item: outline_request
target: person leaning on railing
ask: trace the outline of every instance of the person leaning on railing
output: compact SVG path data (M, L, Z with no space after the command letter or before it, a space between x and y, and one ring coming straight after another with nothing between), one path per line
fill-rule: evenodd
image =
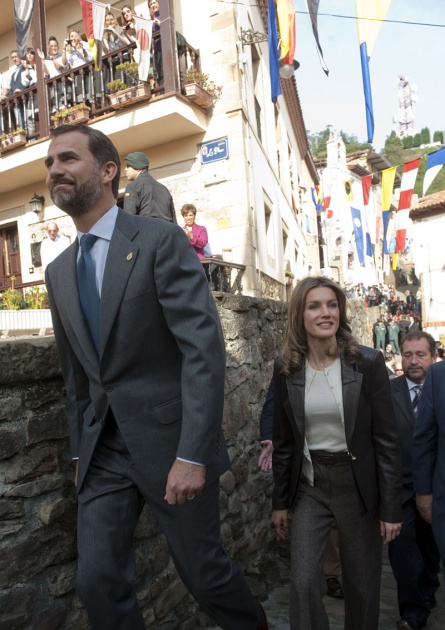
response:
M68 39L64 41L62 52L62 65L68 65L70 69L75 69L93 60L93 58L88 43L82 41L78 30L70 30ZM85 69L84 74L86 80L84 85L82 85L82 77L80 74L75 77L75 102L80 103L86 100L90 100L89 70Z
M54 36L50 36L48 40L47 54L46 57L42 51L37 48L37 53L41 61L43 73L52 80L70 68L63 64L62 55L59 50L59 45L58 41ZM72 89L71 80L65 81L66 99L65 98L65 92L61 81L57 83L57 94L58 98L56 100L55 88L53 83L50 84L49 92L51 101L52 113L56 113L57 109L62 109L68 105L72 105Z
M28 46L26 54L26 60L22 63L24 70L21 75L21 82L24 89L31 87L37 83L37 78L35 58L35 50L29 47ZM26 108L27 131L28 135L33 135L35 131L35 122L38 116L38 103L36 94L29 92L26 97L25 110Z

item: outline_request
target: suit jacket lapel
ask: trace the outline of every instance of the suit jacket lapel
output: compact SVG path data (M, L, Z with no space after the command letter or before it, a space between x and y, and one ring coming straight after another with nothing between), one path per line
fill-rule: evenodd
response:
M411 399L405 377L404 376L399 379L395 379L392 385L392 398L394 402L398 405L403 415L412 427L414 427L415 420L413 411L412 406Z
M117 218L116 224L110 244L103 278L101 296L101 321L100 325L101 335L101 356L105 347L122 300L131 273L138 255L139 247L132 241L138 232L137 226L131 217L120 212Z
M294 373L290 378L286 379L289 398L292 408L294 418L298 429L304 441L305 435L305 424L304 420L305 410L304 400L305 396L305 371L304 368Z
M363 376L358 370L354 370L353 366L343 356L341 360L342 366L342 388L346 443L350 445L355 426L360 395Z

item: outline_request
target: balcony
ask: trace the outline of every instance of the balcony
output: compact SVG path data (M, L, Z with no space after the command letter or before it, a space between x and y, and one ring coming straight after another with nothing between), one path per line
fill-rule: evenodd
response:
M83 102L89 107L81 123L97 123L97 127L111 138L121 155L132 151L161 145L206 132L208 122L206 109L195 104L186 95L183 83L184 72L191 68L200 70L200 53L188 44L178 52L175 34L168 19L153 39L161 37L163 82L142 83L144 93L142 98L136 99L128 94L117 106L112 104L107 86L109 82L118 79L128 84L128 80L123 71L116 69L121 63L132 60L135 43L103 56L101 71L94 71L94 61L51 78L44 77L38 59L37 84L0 102L3 130L9 137L2 136L0 167L0 187L3 192L11 191L25 184L31 184L41 181L45 176L43 161L46 154L46 145L51 129L58 123L57 119L63 111ZM20 127L25 133L19 138L14 138L9 135ZM66 122L76 124L74 110Z

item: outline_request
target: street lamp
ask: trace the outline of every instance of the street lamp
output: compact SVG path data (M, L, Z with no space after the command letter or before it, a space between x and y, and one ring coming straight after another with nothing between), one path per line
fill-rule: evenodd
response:
M281 78L285 79L292 78L294 74L295 71L300 67L300 63L296 60L294 58L293 63L294 64L289 64L281 62L280 60L279 65L279 73L281 77Z
M45 197L43 195L41 196L34 193L33 197L29 200L29 203L31 207L31 210L37 215L41 212L44 206L45 201Z

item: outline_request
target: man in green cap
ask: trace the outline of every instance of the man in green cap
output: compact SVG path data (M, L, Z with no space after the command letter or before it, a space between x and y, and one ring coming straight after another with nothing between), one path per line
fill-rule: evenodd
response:
M173 223L177 223L176 215L173 200L171 195L167 188L162 184L158 182L148 173L149 161L145 154L141 152L132 152L124 158L126 164L125 172L129 182L126 188L124 198L124 211L133 214L150 217L163 219Z

